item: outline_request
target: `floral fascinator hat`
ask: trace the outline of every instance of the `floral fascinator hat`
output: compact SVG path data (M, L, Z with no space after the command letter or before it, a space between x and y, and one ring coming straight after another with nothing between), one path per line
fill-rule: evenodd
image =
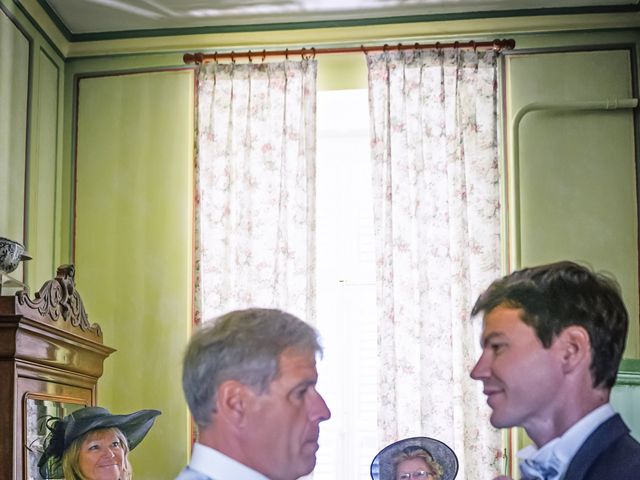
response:
M429 456L442 467L443 472L441 480L454 480L458 471L458 460L453 450L446 444L438 440L427 437L413 437L401 440L387 446L378 453L371 464L370 472L372 480L394 480L395 476L394 467L394 459L399 455L403 453L412 454L418 450L426 451Z
M126 415L113 415L107 409L100 407L86 407L73 412L62 419L55 417L47 417L45 424L50 433L45 440L43 453L38 463L39 474L43 478L63 478L62 467L62 458L65 451L76 439L89 432L96 429L117 428L124 434L127 439L130 451L141 442L152 426L156 417L162 413L157 410L142 410Z

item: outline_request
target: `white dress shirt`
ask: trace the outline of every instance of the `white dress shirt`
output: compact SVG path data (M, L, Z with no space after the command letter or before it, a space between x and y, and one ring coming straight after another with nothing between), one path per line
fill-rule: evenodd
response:
M195 471L208 477L217 480L269 480L268 478L231 458L216 450L198 443L194 443L191 460L188 466L189 470Z
M582 445L595 429L616 413L608 402L589 413L577 422L560 437L555 438L538 449L535 445L530 445L518 452L517 456L520 460L520 468L524 478L539 478L545 480L558 480L562 479L572 459ZM541 471L550 468L553 473L535 475L535 464L542 466Z

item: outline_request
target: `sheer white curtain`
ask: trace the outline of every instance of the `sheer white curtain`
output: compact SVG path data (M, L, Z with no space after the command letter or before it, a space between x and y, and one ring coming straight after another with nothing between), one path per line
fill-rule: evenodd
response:
M491 478L500 471L501 438L498 431L489 428L487 407L479 385L474 385L468 374L478 355L479 325L470 323L469 313L476 295L500 273L499 245L500 220L496 104L496 60L494 51L447 49L368 55L370 117L372 136L374 215L376 242L380 364L379 383L379 422L382 445L407 436L431 436L443 441L456 450L461 466L458 478Z
M255 64L204 64L199 70L197 92L197 114L195 275L196 321L207 320L228 310L253 306L282 308L312 323L315 318L315 149L316 62L311 60Z

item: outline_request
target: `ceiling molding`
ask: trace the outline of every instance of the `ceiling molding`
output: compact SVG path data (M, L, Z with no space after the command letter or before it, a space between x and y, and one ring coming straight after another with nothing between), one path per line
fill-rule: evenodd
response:
M640 12L640 5L625 5L582 7L546 8L507 10L476 11L415 15L354 18L291 22L220 25L151 29L145 29L86 33L71 33L62 21L44 0L37 1L68 41L73 43L77 42L175 36L198 34L214 34L260 32L271 31L353 27L414 23L420 23L463 20L560 15L599 14Z
M380 44L378 43L429 41L471 38L478 41L489 40L507 35L575 31L636 28L640 27L640 12L609 14L588 14L564 16L537 16L445 21L371 26L325 28L273 31L267 35L263 32L246 32L215 34L195 34L132 39L74 43L70 45L69 56L74 57L161 52L208 51L223 51L257 49L273 49L284 46L296 46L317 47L336 45Z
M407 42L470 38L477 40L489 40L506 35L571 31L634 28L640 27L640 8L637 4L617 7L548 9L482 12L459 14L428 15L416 17L395 17L355 20L195 28L135 31L104 34L88 34L72 36L76 40L68 40L57 24L43 8L39 0L13 0L41 29L53 45L67 58L89 57L147 53L156 53L245 49L271 49L286 46L316 46L394 42Z
M13 2L19 9L29 20L33 25L45 38L56 52L60 54L63 58L67 56L69 48L70 42L64 35L52 19L42 8L36 0L13 0Z

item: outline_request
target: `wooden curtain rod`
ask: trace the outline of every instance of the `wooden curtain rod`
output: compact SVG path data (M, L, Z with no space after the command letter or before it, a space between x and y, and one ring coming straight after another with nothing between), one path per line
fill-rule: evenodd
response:
M514 49L516 40L510 39L496 39L492 41L474 42L476 41L442 43L438 41L434 44L422 44L418 43L405 45L401 43L394 45L347 47L321 48L309 48L261 51L253 52L251 50L243 52L232 52L208 54L204 53L185 53L183 59L186 64L194 63L199 64L206 62L229 59L233 61L237 59L247 59L251 62L254 58L264 61L267 56L283 56L287 58L291 55L298 55L304 58L313 58L318 54L332 54L364 52L362 53L418 49L468 48L493 49L497 51Z

